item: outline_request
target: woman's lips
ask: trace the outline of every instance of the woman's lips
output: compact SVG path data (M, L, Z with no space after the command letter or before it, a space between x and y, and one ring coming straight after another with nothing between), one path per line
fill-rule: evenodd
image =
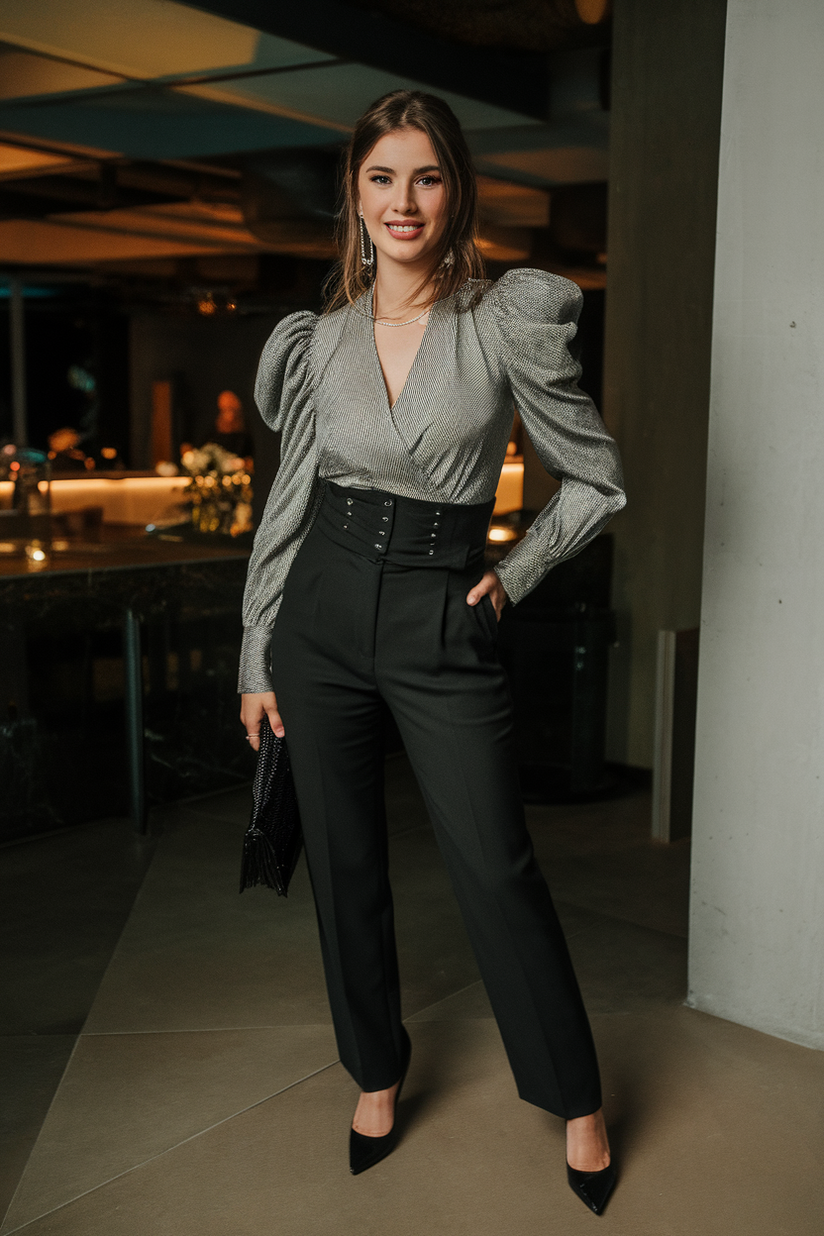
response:
M393 236L402 239L413 239L420 235L424 227L424 223L414 222L395 222L391 221L384 224Z

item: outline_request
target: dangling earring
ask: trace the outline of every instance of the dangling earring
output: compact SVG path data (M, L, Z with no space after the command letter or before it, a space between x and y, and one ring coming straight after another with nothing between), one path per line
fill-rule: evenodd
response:
M445 267L450 267L454 264L455 260L454 251L450 248L447 252L442 261L441 265Z
M362 213L359 217L360 244L361 258L362 265L366 267L372 267L375 259L375 251L373 242L366 228Z

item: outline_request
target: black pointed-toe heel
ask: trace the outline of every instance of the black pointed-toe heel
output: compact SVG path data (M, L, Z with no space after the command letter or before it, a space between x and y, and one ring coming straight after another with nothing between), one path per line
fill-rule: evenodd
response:
M596 1172L587 1172L574 1169L567 1164L567 1176L570 1187L573 1191L593 1213L600 1215L603 1211L617 1180L617 1174L612 1164Z
M394 1101L394 1123L389 1133L380 1137L369 1136L358 1133L354 1128L350 1128L349 1156L351 1174L357 1175L372 1167L387 1157L395 1149L398 1140L397 1109L400 1096L411 1058L411 1043L407 1034L403 1068Z

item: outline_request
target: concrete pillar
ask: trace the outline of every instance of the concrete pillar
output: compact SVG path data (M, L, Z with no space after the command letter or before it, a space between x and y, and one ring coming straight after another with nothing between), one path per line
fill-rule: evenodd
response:
M722 120L696 767L689 1001L692 1006L803 1044L824 1048L824 293L824 71L824 7L819 0L729 0Z
M659 629L679 630L699 625L718 149L722 83L725 0L615 0L612 79L607 308L605 358L604 414L623 451L629 499L627 509L610 525L616 539L614 604L619 616L620 643L612 667L608 752L611 759L644 767L652 765L657 639Z

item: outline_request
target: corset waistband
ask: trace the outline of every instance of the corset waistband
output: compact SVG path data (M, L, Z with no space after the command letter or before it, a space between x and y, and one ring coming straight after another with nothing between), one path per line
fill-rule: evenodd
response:
M332 541L375 562L389 562L399 566L461 569L482 562L488 527L494 506L494 499L482 504L464 505L410 499L379 490L346 488L327 481L323 500L317 520L320 531Z

